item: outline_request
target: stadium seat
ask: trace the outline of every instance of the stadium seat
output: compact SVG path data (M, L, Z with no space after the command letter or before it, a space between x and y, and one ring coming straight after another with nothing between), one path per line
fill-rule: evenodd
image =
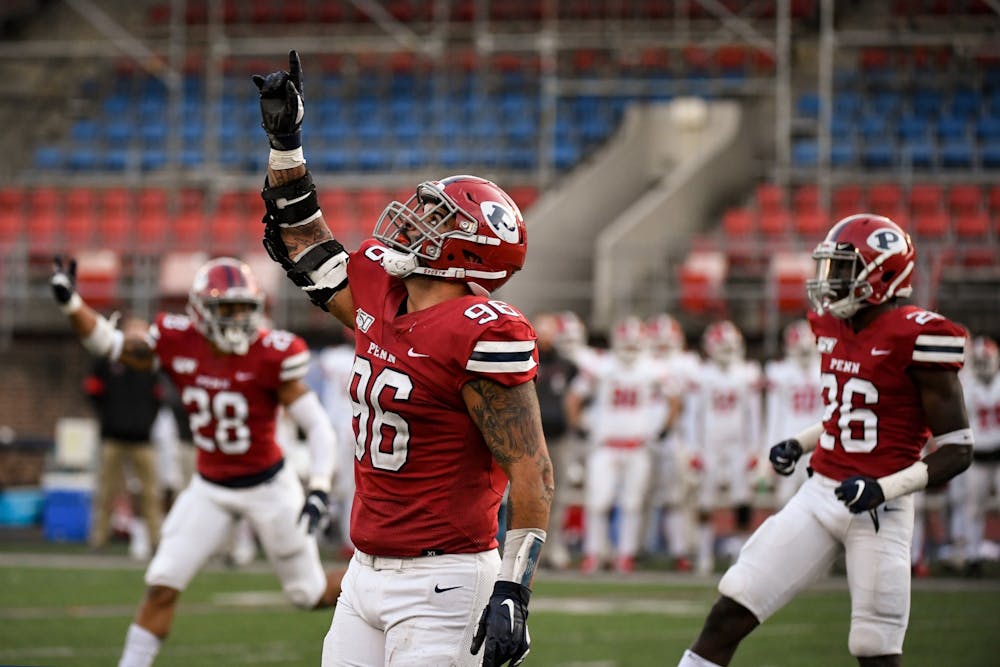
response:
M752 210L744 208L732 208L725 211L722 218L722 229L725 236L730 239L738 239L755 233L755 217Z
M818 243L830 228L831 222L829 215L821 209L816 208L814 209L802 210L794 212L791 219L795 231L806 243Z
M0 250L18 241L22 231L26 227L26 223L19 211L6 208L0 208Z
M117 285L121 270L121 263L118 253L108 248L96 248L87 250L74 250L74 254L77 261L77 282L80 292L86 295L88 304L99 309L107 308L113 305L117 297Z
M941 186L934 184L919 184L911 187L908 199L911 212L914 216L921 214L937 212L942 209L943 194Z
M782 208L766 211L761 211L758 218L758 229L765 237L772 238L778 238L784 236L789 231L790 227L791 214L786 210Z
M990 186L986 199L987 206L992 213L1000 213L1000 184L995 184Z
M757 186L756 191L756 198L759 209L762 213L776 211L784 208L784 192L782 188L772 183L764 183Z
M976 150L971 141L964 138L943 141L939 150L940 160L943 167L954 168L972 168L976 160L975 156Z
M981 208L982 193L980 187L975 185L954 185L948 190L947 197L947 203L949 208L953 214L961 214L978 212Z
M959 213L954 220L953 225L954 232L957 239L964 242L981 242L987 240L990 232L990 217L984 213L973 211Z
M831 198L831 208L835 211L846 211L859 212L864 211L867 207L865 200L864 192L861 186L856 184L850 184L837 187L832 191Z
M946 213L939 211L926 211L914 214L913 225L913 232L922 239L935 240L942 240L947 236L950 225L950 216Z
M796 212L801 211L810 211L819 208L819 187L814 184L800 185L793 193L793 207Z
M895 210L900 206L903 201L902 189L898 184L892 183L880 183L869 186L867 194L868 204L868 210L874 213Z
M774 295L779 311L783 313L802 312L807 306L805 283L807 279L812 278L815 270L815 265L810 252L777 252L772 254L768 272Z
M718 250L691 250L679 270L680 306L682 310L693 313L708 313L721 311L724 306L722 291L728 267L725 255Z

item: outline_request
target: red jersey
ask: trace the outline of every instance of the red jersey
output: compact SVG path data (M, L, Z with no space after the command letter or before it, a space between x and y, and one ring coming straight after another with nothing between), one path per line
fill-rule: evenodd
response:
M817 472L838 482L854 475L881 477L903 469L918 461L930 434L917 387L907 372L908 368L960 370L964 359L965 332L961 327L938 314L913 306L904 306L886 312L856 334L847 323L830 315L809 315L821 357L821 380L824 403L823 432L809 465Z
M351 539L361 551L373 555L411 557L435 551L446 553L475 553L497 547L497 514L508 479L494 460L460 393L464 385L475 378L486 378L505 386L514 386L533 380L538 369L534 330L524 316L506 303L474 295L453 299L414 313L402 313L407 295L403 281L389 276L380 265L384 246L371 239L352 255L347 269L355 308L355 357L349 390L354 406L354 429L356 437L355 492L351 521Z
M310 352L302 339L286 331L263 329L244 356L217 352L208 339L198 331L186 316L160 313L150 329L150 339L162 368L174 383L187 411L194 442L198 446L197 472L209 480L227 480L259 474L282 460L282 451L274 438L278 406L277 389L283 382L302 378L308 370Z

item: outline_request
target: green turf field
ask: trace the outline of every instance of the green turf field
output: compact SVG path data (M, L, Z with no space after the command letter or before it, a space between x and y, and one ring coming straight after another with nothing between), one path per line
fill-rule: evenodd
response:
M600 667L670 667L694 637L715 594L710 582L695 582L647 572L631 579L613 578L583 581L572 577L541 574L537 580L530 621L534 645L525 666ZM0 565L0 665L92 666L116 664L123 636L142 590L142 569L114 559L106 566L99 557L62 554L53 559L6 553ZM233 572L215 568L200 575L185 595L172 633L156 665L186 667L230 665L318 665L322 640L329 624L330 612L298 612L281 599L276 581L260 567L251 572ZM983 667L1000 663L1000 581L993 579L975 582L956 579L917 581L904 661L908 667ZM846 650L848 603L842 580L835 579L800 597L746 640L733 664L748 667L829 667L854 665Z

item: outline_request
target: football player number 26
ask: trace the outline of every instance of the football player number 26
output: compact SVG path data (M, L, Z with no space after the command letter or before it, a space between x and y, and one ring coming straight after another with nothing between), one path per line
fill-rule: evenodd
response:
M873 410L861 406L878 404L878 390L870 381L858 378L850 378L840 388L835 374L821 373L822 390L826 398L826 409L822 419L825 423L838 413L839 417L837 423L840 429L839 439L845 452L865 453L870 452L877 446L878 417ZM819 446L829 450L834 449L836 438L824 431L819 438Z
M384 368L374 377L371 363L368 359L356 357L352 371L353 377L357 379L357 384L352 380L351 396L354 414L358 421L358 433L355 445L355 456L360 461L364 458L366 447L371 453L371 464L377 469L397 471L407 462L409 439L409 425L401 415L383 408L379 399L388 392L395 401L408 401L413 388L412 380L406 375L390 368ZM391 432L391 442L384 442Z
M236 455L245 453L249 449L251 441L249 428L246 423L248 412L248 404L244 395L236 392L221 391L211 396L208 391L201 387L187 386L182 393L182 400L189 413L189 422L195 444L201 449L211 452L217 449L226 454ZM201 432L214 421L215 425L212 437L207 437Z

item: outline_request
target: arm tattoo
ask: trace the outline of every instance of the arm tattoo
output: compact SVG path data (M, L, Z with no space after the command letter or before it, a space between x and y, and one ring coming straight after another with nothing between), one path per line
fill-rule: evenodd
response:
M491 452L500 464L505 467L525 457L535 457L539 451L536 439L535 422L539 419L537 411L537 398L532 383L526 383L513 388L506 388L488 380L478 379L466 385L474 392L476 399L471 411L473 419L477 423Z
M321 216L316 220L304 226L281 229L281 237L285 244L289 256L293 259L310 247L333 237L323 217ZM273 186L282 185L296 180L305 175L306 171L305 165L291 169L279 170L268 169L268 181Z

